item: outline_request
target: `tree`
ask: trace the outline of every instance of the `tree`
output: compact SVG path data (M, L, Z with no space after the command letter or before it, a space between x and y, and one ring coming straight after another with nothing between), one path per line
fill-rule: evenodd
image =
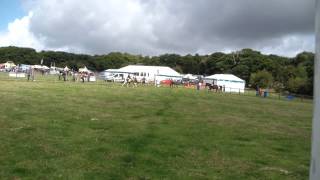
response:
M312 95L313 86L314 64L314 53L308 52L302 52L293 58L289 58L275 55L265 55L257 51L250 49L244 49L229 53L216 52L212 54L208 55L191 54L182 56L178 54L166 54L155 56L145 56L119 52L112 52L108 54L100 55L95 55L77 54L65 52L51 51L44 51L38 52L30 48L8 47L0 47L0 63L8 61L13 61L17 64L39 64L41 59L44 59L44 65L49 65L53 63L58 67L62 67L67 66L75 70L86 65L90 70L97 71L102 71L108 69L116 69L128 65L139 64L157 66L168 66L184 74L190 73L195 74L208 75L224 73L230 73L240 77L247 82L251 82L253 88L259 85L262 87L272 87L278 90L286 90L297 93Z
M233 68L231 73L241 78L242 79L243 79L247 82L249 82L250 74L249 67L245 65L240 64L240 65L237 66Z
M272 74L267 71L263 70L264 71L259 71L256 73L252 73L251 75L250 82L252 87L258 87L258 86L262 88L267 88L271 87L273 82L273 78Z
M308 84L308 80L307 78L297 77L298 78L293 78L289 79L287 87L287 90L289 90L289 92L293 93L302 94L306 94L310 91L309 87L310 88Z

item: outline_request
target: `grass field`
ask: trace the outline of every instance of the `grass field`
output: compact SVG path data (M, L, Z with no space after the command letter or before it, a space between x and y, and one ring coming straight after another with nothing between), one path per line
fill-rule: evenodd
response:
M178 88L174 89L149 87L125 88L98 83L80 83L45 81L27 82L0 78L0 179L307 179L309 170L310 143L312 110L312 103L267 99L237 95L208 93L204 91L199 92L189 89Z

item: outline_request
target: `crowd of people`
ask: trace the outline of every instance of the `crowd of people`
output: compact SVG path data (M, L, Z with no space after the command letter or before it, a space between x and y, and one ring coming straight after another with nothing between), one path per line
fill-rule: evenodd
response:
M191 88L193 88L199 90L206 88L210 90L215 89L216 89L216 91L222 90L223 92L222 87L215 87L214 83L211 85L206 84L203 80L198 80L194 81L188 80L180 80L169 78L168 79L154 82L155 86L160 87L160 86L177 87L180 85L184 87ZM96 78L94 73L88 70L89 71L79 71L79 72L64 68L66 69L59 69L56 74L58 78L59 81L67 81L80 82L84 83L87 82L96 81ZM123 77L122 86L123 87L137 87L138 85L139 84L144 85L148 84L145 77L140 78L138 81L137 77L132 74L128 74L127 76ZM46 70L32 68L31 66L23 72L27 75L27 81L34 81L35 79L35 75L38 74L44 75L49 74L51 74L50 71ZM13 68L12 71L18 71L18 69Z
M90 72L84 72L68 71L59 71L58 78L58 80L69 81L69 79L70 77L73 82L81 81L82 83L87 82L96 81L94 73Z
M263 89L258 86L256 88L256 96L265 97L267 97L269 94L269 90L267 89Z
M22 74L24 75L18 78L20 78L24 77L29 81L35 81L36 77L36 76L40 75L43 76L50 75L48 74L57 76L58 81L69 81L69 80L74 82L79 81L84 83L85 82L89 82L96 81L96 78L94 73L90 71L78 72L73 70L67 69L57 68L53 69L55 70L47 69L36 68L32 66L28 66L27 68L23 68L23 69L18 66L15 66L4 72L6 72L18 74Z
M131 76L130 74L125 78L124 79L124 83L123 81L122 87L124 86L128 87L132 86L133 87L137 87L139 83L143 85L146 85L147 84L145 76L144 78L143 76L139 82L137 78L135 77L137 76Z

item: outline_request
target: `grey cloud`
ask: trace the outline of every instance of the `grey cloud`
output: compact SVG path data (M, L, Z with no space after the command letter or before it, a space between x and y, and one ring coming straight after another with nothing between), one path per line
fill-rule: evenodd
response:
M43 0L33 0L30 9L34 14L31 20L31 31L49 48L58 48L65 47L77 51L95 54L107 53L113 51L122 51L133 53L150 55L162 53L194 53L198 52L207 53L229 49L235 50L248 47L272 53L279 53L285 55L289 55L300 50L313 50L314 44L310 39L314 34L314 0L270 0L266 1L252 0L228 0L224 1L218 0L127 0L85 0L80 3L76 0L61 1ZM286 45L289 38L299 39L291 42L299 44L290 46Z

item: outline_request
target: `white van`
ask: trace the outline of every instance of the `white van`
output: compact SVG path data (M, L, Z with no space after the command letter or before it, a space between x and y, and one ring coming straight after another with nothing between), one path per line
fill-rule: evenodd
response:
M107 81L116 82L122 82L120 83L124 82L125 78L126 78L125 74L113 74L115 75L106 78Z

